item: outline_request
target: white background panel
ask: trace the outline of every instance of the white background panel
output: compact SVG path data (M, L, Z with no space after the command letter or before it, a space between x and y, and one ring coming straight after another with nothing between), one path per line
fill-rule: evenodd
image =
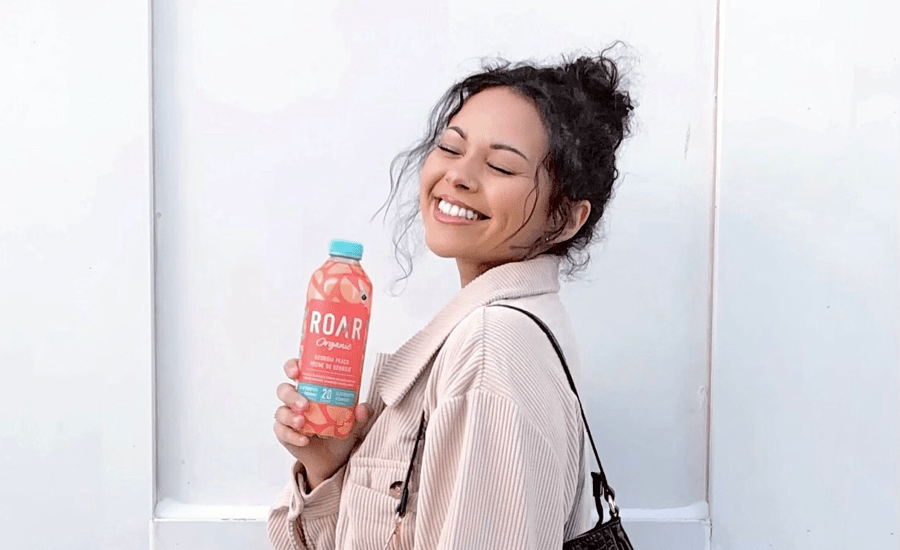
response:
M722 2L718 130L715 121L716 4L707 0L686 3L476 2L411 3L181 2L11 0L0 4L0 333L0 360L6 377L0 388L0 548L266 548L264 513L287 476L288 459L270 432L281 363L296 352L304 288L333 236L356 238L366 243L365 265L377 289L369 351L393 351L458 291L454 265L422 253L403 294L386 293L397 273L389 243L394 219L369 221L386 196L390 158L420 136L429 107L453 80L476 68L482 55L548 58L562 51L599 49L618 37L630 45L624 65L638 106L634 137L623 150L621 183L590 269L562 292L581 341L585 399L633 541L641 548L716 550L896 548L900 524L900 418L900 291L900 163L900 39L891 25L898 17L896 2ZM711 479L707 491L707 395L711 402ZM151 120L156 124L155 193L151 182Z
M390 246L391 225L369 220L387 196L390 158L421 135L428 110L453 80L476 68L482 55L501 54L511 59L551 57L562 52L599 49L620 37L632 47L622 51L638 108L635 133L622 158L622 187L609 212L605 245L596 250L593 267L563 293L583 346L585 394L608 468L625 507L674 508L705 500L710 217L712 184L715 5L709 2L652 5L660 20L642 17L651 4L587 5L579 2L498 4L394 2L390 8L350 3L311 7L283 1L250 6L201 1L189 3L155 2L158 284L158 459L160 496L189 504L268 504L283 482L288 460L270 432L282 361L296 353L305 285L313 269L325 259L330 237L358 238L367 245L363 262L377 288L369 351L392 351L422 326L459 288L453 264L423 255L399 298L385 294L397 272Z
M149 5L146 1L72 3L49 0L4 0L0 5L0 207L0 367L3 373L0 401L0 547L12 550L138 548L147 546L147 523L152 507L151 383L152 271L149 32Z
M712 493L713 547L718 550L774 548L834 549L897 548L900 523L900 419L900 349L900 272L898 230L900 199L900 115L900 40L894 26L900 15L897 2L763 2L727 2L722 21L724 64L717 277L712 430Z

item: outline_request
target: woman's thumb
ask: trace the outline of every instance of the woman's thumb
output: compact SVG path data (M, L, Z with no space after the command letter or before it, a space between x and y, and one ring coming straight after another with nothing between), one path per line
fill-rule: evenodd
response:
M357 420L362 421L366 421L370 417L372 413L371 409L367 403L359 403L356 407L355 412Z
M361 403L356 406L355 413L354 433L358 436L364 433L373 413L371 407L365 403Z

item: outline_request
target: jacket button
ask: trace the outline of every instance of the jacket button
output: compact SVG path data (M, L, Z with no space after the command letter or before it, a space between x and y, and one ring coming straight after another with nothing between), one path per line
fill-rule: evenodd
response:
M401 495L403 483L402 481L394 481L390 486L389 491L389 495L394 498L399 499Z

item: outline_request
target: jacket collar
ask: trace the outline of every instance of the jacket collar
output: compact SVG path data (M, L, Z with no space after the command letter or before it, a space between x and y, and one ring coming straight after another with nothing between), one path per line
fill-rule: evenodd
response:
M394 406L403 398L438 351L454 328L468 315L477 309L495 301L559 292L559 260L551 256L541 256L531 260L507 263L491 269L475 279L460 291L454 299L443 308L429 324L404 344L393 354L379 356L378 382L382 399L387 406Z

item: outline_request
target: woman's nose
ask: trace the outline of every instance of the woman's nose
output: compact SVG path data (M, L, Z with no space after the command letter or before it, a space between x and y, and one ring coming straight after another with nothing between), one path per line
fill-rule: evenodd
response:
M449 169L444 178L454 187L471 191L476 189L478 185L477 176L474 172L471 163L462 163Z
M447 180L452 185L456 188L468 190L472 190L472 185L465 179L456 175L452 176L448 175Z

